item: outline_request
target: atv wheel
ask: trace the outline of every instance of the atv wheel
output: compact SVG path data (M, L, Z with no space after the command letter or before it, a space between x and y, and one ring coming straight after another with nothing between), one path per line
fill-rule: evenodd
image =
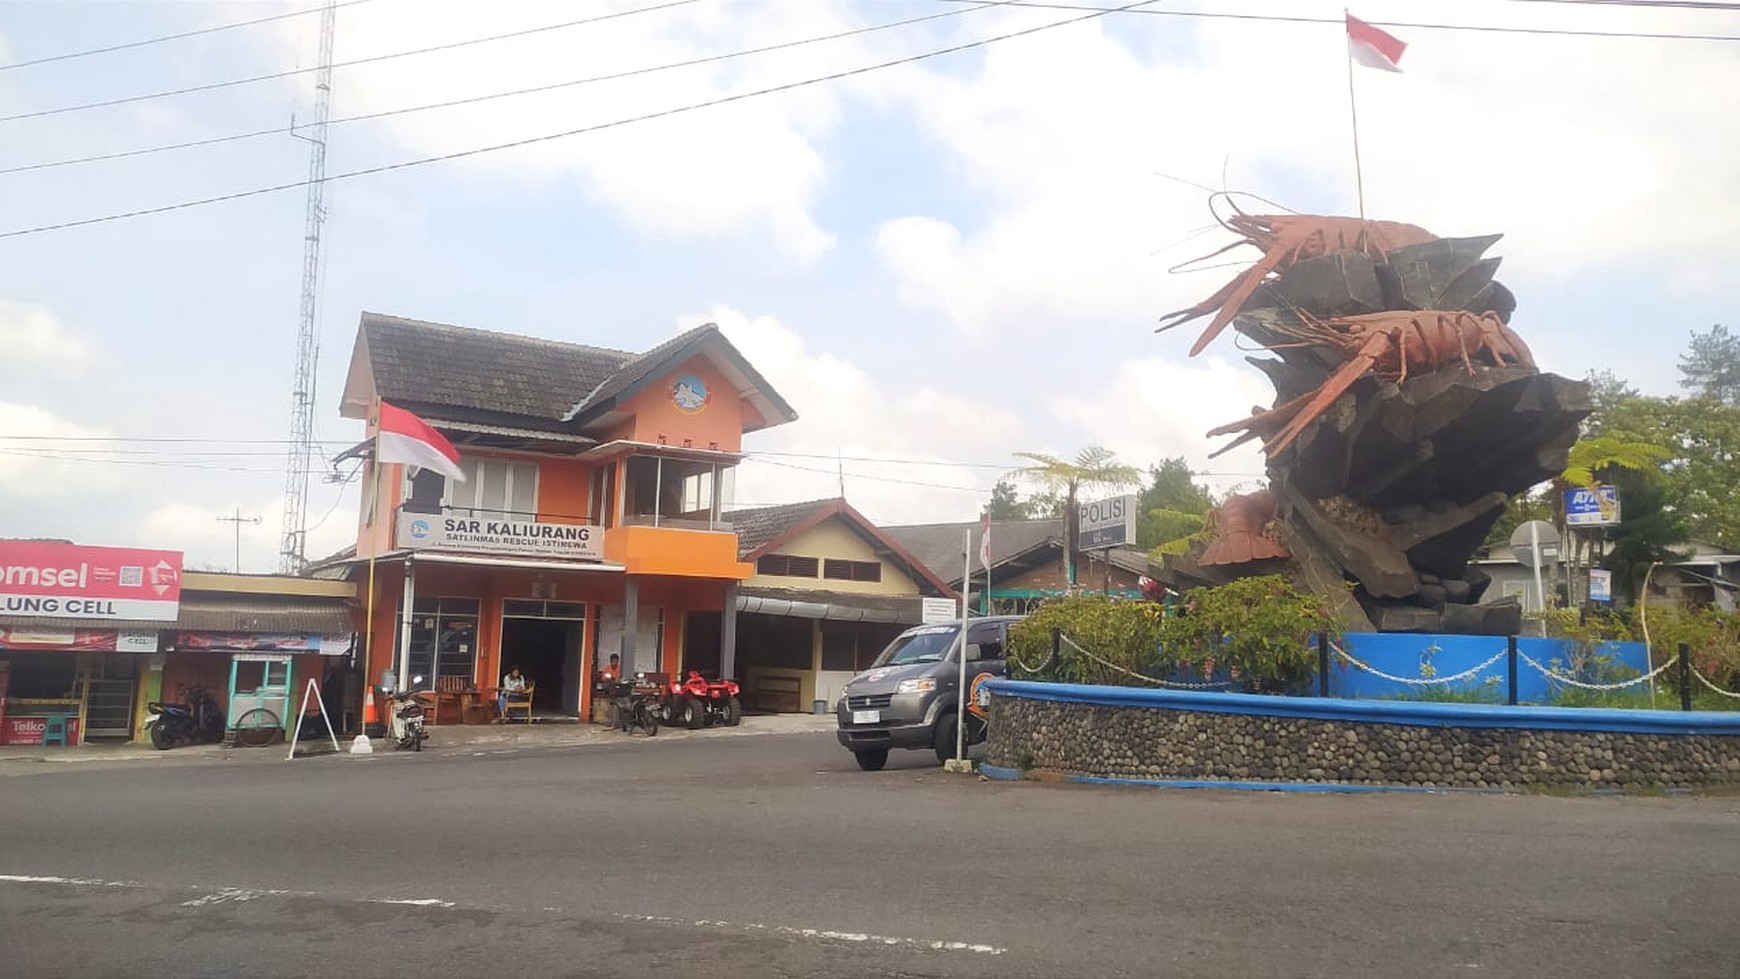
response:
M681 721L689 730L697 730L703 727L706 721L707 710L695 697L686 697L681 708Z
M731 696L727 701L725 715L723 723L728 726L736 726L740 724L742 717L742 709L739 697Z
M150 739L153 746L159 750L167 750L173 746L173 740L164 729L161 721L150 726Z
M957 717L951 713L940 718L936 724L933 743L937 760L940 765L955 757Z
M854 751L854 755L860 768L865 771L881 771L885 765L889 755L888 749L868 749Z

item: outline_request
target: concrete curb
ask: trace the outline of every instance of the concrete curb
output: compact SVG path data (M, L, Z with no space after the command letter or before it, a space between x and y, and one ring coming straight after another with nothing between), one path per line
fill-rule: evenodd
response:
M430 727L425 751L490 750L549 747L572 747L597 744L661 742L833 731L836 725L834 715L748 715L738 727L710 727L693 731L679 727L663 727L653 740L639 734L627 735L602 725L574 723L547 723L527 725L447 725ZM0 772L19 771L17 763L31 762L62 765L97 764L183 764L261 760L284 760L290 746L282 742L262 748L226 747L219 745L188 745L163 751L146 744L83 744L70 747L0 746ZM296 754L297 759L335 754L323 731L320 739L301 741ZM382 739L376 738L374 755L397 753ZM341 737L339 754L363 759L372 755L348 755L349 739Z

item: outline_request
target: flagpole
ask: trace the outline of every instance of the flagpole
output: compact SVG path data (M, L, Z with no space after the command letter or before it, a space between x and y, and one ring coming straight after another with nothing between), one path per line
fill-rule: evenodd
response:
M371 488L367 506L369 533L368 595L366 601L364 641L364 675L365 683L372 685L370 674L373 666L372 653L372 639L375 627L374 608L376 585L375 573L378 544L375 539L380 485L380 416L379 399L377 395L374 416L376 428L374 439L374 448L371 458Z
M1357 111L1354 82L1354 60L1350 48L1346 55L1350 111L1352 126L1352 141L1356 175L1356 189L1359 218L1362 224L1365 220L1365 207L1363 197L1363 179L1358 137ZM1344 15L1349 14L1344 9Z

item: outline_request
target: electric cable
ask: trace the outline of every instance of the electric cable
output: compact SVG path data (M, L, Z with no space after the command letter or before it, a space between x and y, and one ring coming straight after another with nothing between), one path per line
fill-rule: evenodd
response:
M327 120L329 126L478 103L493 100L639 76L662 71L691 67L902 27L933 20L963 15L988 8L982 6L962 6L931 14L823 35L720 54L571 80L421 105L384 110ZM278 126L270 128L105 154L17 166L0 169L0 175L106 161L295 132L291 127Z
M0 65L0 73L55 62L128 50L156 44L269 23L321 12L325 7L325 3L314 7L259 18L122 43L103 47L48 56L8 64ZM333 5L335 10L367 3L373 0L343 0Z
M281 79L324 70L327 66L316 65L265 74L124 97L37 110L0 117L2 123L135 103L169 97L198 93L266 81ZM329 67L335 69L437 52L600 22L697 3L703 0L667 0L655 5L610 13L572 21L410 50L332 63Z
M378 174L556 140L670 116L833 81L968 50L1019 37L1026 36L1153 4L1161 0L1139 0L1119 7L1096 9L1083 15L879 63L616 120L548 134L447 153L327 175L324 180L334 181ZM312 181L303 180L143 209L14 230L0 233L2 239L92 225L232 201L305 187Z
M1100 10L1109 13L1128 13L1151 16L1335 25L1345 25L1343 18L1296 15L1248 14L1212 11L1154 10L1135 10L1097 7L1089 4L1062 2L1058 0L939 0L939 2L989 4L998 7L1085 11ZM1548 28L1513 27L1387 20L1369 22L1375 26L1423 30L1461 31L1578 37L1740 42L1740 35L1697 34L1665 32L1607 31Z

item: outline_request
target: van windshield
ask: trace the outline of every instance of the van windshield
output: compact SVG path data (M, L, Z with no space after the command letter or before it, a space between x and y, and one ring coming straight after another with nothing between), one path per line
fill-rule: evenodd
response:
M958 628L950 626L938 626L905 633L895 639L873 662L872 667L895 666L929 662L937 662L943 660L953 645Z

